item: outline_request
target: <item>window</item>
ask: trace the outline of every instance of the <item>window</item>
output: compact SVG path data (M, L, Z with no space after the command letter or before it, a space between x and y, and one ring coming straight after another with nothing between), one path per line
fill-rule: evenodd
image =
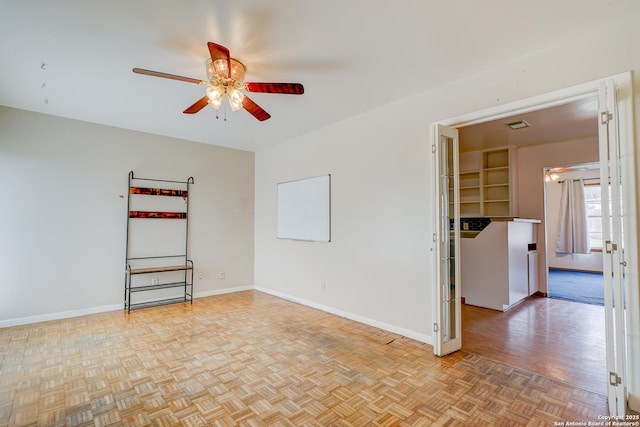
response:
M601 188L600 183L597 184L585 185L584 190L587 219L590 247L593 249L602 249L603 245L602 222L602 211Z

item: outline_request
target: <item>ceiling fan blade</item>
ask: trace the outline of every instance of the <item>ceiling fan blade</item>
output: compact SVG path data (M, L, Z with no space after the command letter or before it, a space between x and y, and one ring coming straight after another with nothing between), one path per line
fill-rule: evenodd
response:
M257 104L245 95L243 102L243 108L251 114L260 121L263 121L268 119L272 116L268 113Z
M245 89L250 92L274 93L285 94L291 94L300 95L304 93L304 88L302 84L296 83L266 83L252 82L248 82L244 84Z
M208 84L205 81L197 79L171 74L165 73L149 70L137 68L133 68L132 71L135 73L147 75L156 77L160 77L170 79L188 82L198 84Z
M198 112L205 107L208 103L208 97L204 96L192 105L186 109L183 113L188 114L193 114Z
M226 67L227 72L225 77L230 78L230 73L231 67L229 50L225 47L212 42L208 42L208 46L211 58L213 62L220 59L225 60L227 64Z

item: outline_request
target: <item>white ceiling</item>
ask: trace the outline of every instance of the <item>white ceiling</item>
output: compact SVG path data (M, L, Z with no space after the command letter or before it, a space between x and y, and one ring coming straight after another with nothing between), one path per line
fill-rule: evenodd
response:
M465 127L459 128L460 152L480 150L510 145L518 147L546 144L564 141L593 137L598 135L598 101L596 96L545 109L539 110ZM519 121L525 122L530 126L518 129L513 129L507 125Z
M499 64L528 53L603 30L622 20L638 18L628 10L638 11L638 0L390 0L326 0L317 2L297 0L190 0L181 2L166 0L117 0L105 1L67 0L0 0L0 105L167 136L249 150L257 150ZM203 88L194 84L134 74L130 69L137 67L201 79L206 78L204 67L208 40L226 46L236 58L247 64L247 81L299 82L305 85L305 95L250 94L252 98L273 116L262 124L244 111L229 113L227 121L215 119L215 111L208 108L193 116L181 112L203 95Z

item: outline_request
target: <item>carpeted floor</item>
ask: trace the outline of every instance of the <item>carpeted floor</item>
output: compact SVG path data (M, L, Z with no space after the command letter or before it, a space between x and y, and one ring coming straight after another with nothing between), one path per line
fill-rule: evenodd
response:
M565 270L549 269L549 297L559 299L597 305L604 305L604 282L602 273L596 273Z

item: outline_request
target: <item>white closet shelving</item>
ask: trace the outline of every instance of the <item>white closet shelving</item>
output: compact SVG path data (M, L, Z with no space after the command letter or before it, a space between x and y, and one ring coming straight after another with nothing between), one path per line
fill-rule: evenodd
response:
M517 206L515 194L515 148L508 147L504 148L461 153L459 164L460 213L461 217L512 217L517 216Z

